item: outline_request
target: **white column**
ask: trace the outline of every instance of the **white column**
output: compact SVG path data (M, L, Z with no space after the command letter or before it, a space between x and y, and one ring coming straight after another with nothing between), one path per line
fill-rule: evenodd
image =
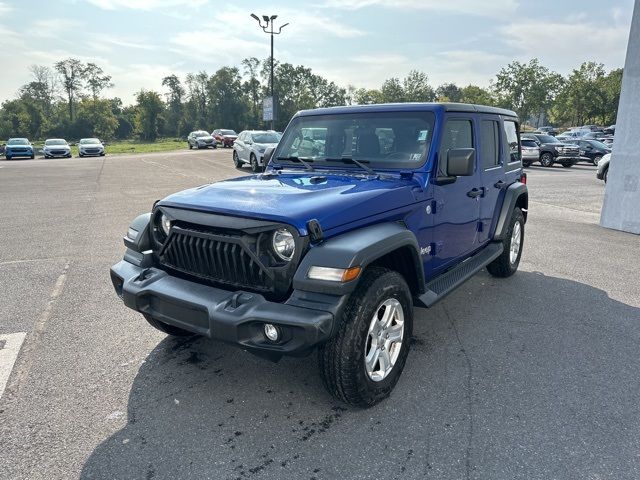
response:
M640 0L636 0L633 14L622 84L622 88L616 126L615 140L612 157L609 169L600 224L605 227L640 234Z

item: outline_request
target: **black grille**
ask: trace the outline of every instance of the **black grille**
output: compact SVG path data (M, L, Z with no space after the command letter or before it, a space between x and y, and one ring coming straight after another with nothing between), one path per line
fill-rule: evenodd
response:
M240 236L204 232L182 228L174 226L170 235L160 253L159 257L161 264L174 270L212 282L266 292L273 290L272 274L264 268Z

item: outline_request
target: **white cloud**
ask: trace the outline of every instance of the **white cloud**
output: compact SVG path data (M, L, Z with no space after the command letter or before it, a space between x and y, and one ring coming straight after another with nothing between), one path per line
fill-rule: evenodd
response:
M48 18L34 21L30 29L30 35L42 38L57 38L60 36L60 32L67 32L76 28L82 25L80 22L63 18Z
M356 10L374 6L392 9L404 9L427 10L439 12L462 14L493 17L498 16L503 16L514 13L518 5L517 0L491 0L491 2L471 0L368 0L325 0L324 7L352 10Z
M4 2L0 2L0 15L2 15L10 12L14 9L13 8Z
M516 22L500 29L510 44L517 49L519 60L527 60L534 57L539 58L542 64L561 73L565 74L585 61L594 61L605 64L609 69L624 65L625 55L629 36L630 24L630 18L620 18L618 10L611 10L612 21L598 19L597 23L582 21L565 22L565 20L554 22L543 20L534 20L520 19ZM541 32L553 32L552 35L541 34Z
M139 10L144 10L148 11L153 10L171 7L181 7L179 6L192 7L202 6L209 3L209 0L85 0L89 3L106 10L116 10L125 8Z

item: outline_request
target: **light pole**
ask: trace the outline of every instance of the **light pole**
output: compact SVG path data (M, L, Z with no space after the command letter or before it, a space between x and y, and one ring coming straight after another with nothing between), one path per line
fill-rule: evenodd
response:
M272 105L272 110L271 129L274 130L274 120L276 109L276 103L274 95L274 35L280 34L283 28L287 26L290 23L286 23L279 27L277 31L274 31L274 22L278 15L270 15L272 16L263 15L261 20L258 16L252 13L250 17L254 18L265 33L270 34L271 38L270 71L270 90ZM263 26L262 20L264 20L265 24Z

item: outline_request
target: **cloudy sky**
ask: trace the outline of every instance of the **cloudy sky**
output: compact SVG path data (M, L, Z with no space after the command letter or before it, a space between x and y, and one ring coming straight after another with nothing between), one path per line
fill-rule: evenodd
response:
M304 2L291 0L268 4L256 1L177 0L0 0L0 102L13 97L20 86L30 79L28 68L31 64L48 65L70 56L98 63L113 77L115 87L105 94L130 102L140 88L162 90L161 78L173 72L181 76L189 72L203 70L211 72L224 65L237 65L247 56L266 57L269 52L268 36L260 30L250 14L278 14L277 24L291 22L276 39L276 59L304 65L344 86L377 87L389 76L403 77L410 69L420 69L428 74L433 86L449 81L464 85L471 83L486 86L499 69L514 59L525 61L537 56L547 67L565 74L585 60L601 61L609 69L623 66L634 0L319 0Z

